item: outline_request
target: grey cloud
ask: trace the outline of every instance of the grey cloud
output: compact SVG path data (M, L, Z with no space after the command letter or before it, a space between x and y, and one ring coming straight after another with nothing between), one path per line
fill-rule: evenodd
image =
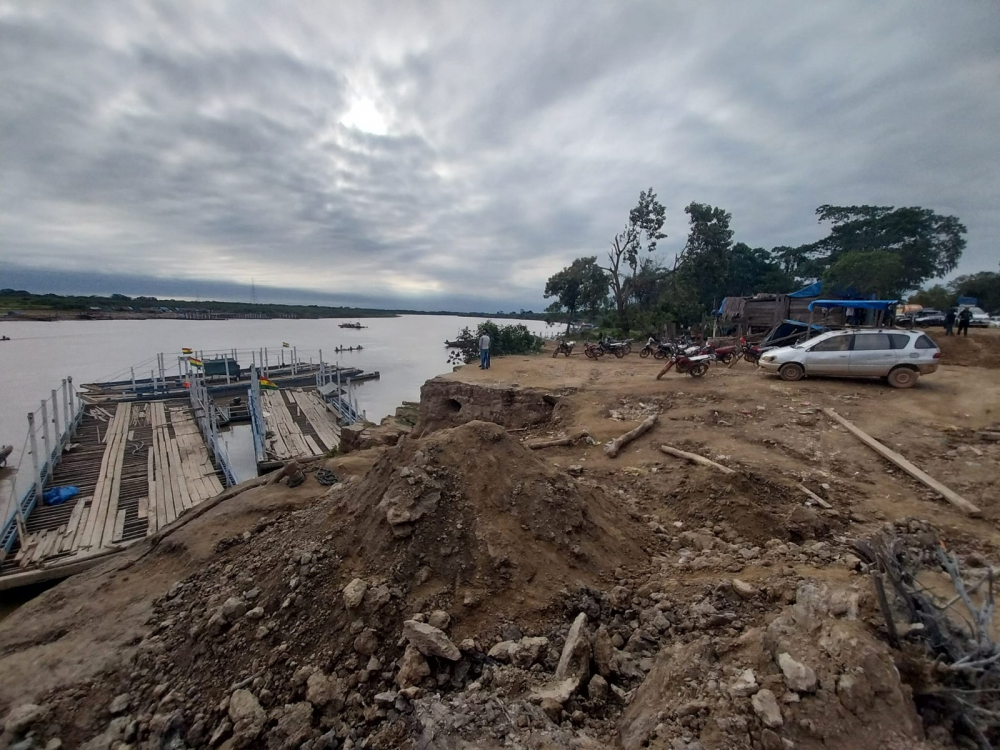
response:
M86 2L0 5L0 206L0 259L50 272L116 273L135 278L245 282L406 304L483 298L493 307L538 307L545 277L580 254L602 254L642 188L653 185L668 208L666 254L678 251L686 233L683 206L695 199L731 210L738 239L761 246L802 243L821 236L812 209L827 202L921 205L956 214L969 226L969 247L960 272L995 268L999 161L994 132L1000 113L999 14L994 5L841 2L821 5L796 2L671 4L647 2L332 4L249 2L232 11L197 3ZM387 123L385 136L346 127L339 122L360 96L369 98Z

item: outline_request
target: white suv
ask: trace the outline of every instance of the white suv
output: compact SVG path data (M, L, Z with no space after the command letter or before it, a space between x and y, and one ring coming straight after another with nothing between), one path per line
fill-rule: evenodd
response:
M760 358L760 366L767 371L777 373L785 380L796 381L807 375L817 375L841 377L886 377L891 385L898 388L908 388L915 385L920 375L934 373L938 368L941 352L935 343L924 332L893 329L845 330L828 332L802 343L769 351Z

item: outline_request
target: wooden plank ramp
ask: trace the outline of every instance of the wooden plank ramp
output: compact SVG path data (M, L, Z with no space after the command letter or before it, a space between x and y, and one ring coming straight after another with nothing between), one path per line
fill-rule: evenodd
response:
M326 406L319 394L313 390L293 389L288 392L290 396L314 430L321 444L320 455L340 445L340 431L336 417Z

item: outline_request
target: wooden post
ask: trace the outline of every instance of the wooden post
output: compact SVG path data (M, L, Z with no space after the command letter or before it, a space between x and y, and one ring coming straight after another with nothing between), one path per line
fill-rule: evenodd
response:
M159 353L157 356L158 365L159 369L159 377L161 384L164 382L165 376L165 359L163 353Z
M56 438L57 449L61 450L62 444L63 429L60 423L59 408L57 393L54 388L51 392L51 398L53 409L54 434Z
M43 465L43 469L46 479L51 468L52 446L49 428L47 402L42 399L40 412L43 430L43 441L46 459Z
M41 467L39 463L38 456L37 439L33 413L28 414L29 435L30 447L32 459L36 497L36 503L41 504L43 500L43 482L41 474Z

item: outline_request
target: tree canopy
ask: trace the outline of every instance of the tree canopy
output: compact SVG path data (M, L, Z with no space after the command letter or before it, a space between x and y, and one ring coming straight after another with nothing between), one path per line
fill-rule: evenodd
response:
M857 250L840 255L836 261L826 269L823 275L824 287L844 292L848 292L866 297L873 296L878 299L897 299L904 289L902 279L906 273L900 255L884 250L863 251Z
M815 211L821 222L830 222L831 228L828 236L784 256L798 262L791 268L803 276L819 278L845 256L852 253L888 252L899 258L897 290L917 289L925 280L942 276L954 270L966 245L966 228L956 217L940 215L922 207L848 206L822 205ZM880 260L884 272L886 261Z
M565 310L568 316L567 331L577 312L581 310L593 311L599 309L608 294L608 279L606 274L597 264L596 257L585 257L574 260L571 265L563 269L549 278L544 291L545 298L556 297L556 301L548 308L549 312L561 312Z

